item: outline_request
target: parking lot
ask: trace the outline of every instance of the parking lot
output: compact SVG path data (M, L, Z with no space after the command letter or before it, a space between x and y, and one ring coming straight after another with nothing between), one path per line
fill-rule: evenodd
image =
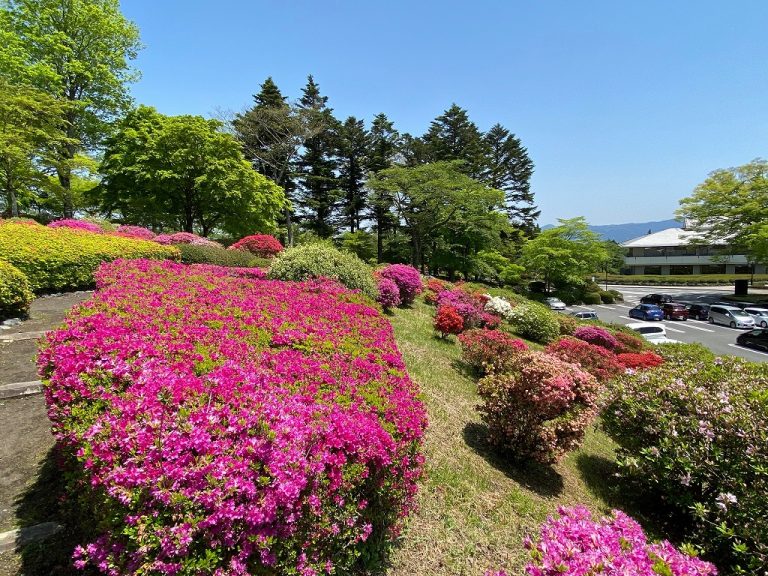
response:
M571 306L568 311L594 310L602 321L624 324L640 322L636 319L630 319L628 315L629 310L639 304L641 298L650 293L662 293L671 295L677 301L710 303L720 301L723 296L732 294L732 289L697 287L693 288L609 286L610 289L616 289L622 293L624 301L609 305ZM689 343L701 343L717 354L728 354L742 357L752 361L768 362L768 354L736 345L736 338L743 330L710 324L706 321L688 319L684 321L660 321L666 328L668 338Z

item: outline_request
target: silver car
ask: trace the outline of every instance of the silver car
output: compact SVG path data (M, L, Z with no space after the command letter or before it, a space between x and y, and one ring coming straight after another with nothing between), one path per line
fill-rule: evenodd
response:
M751 329L755 328L755 319L738 307L727 305L721 305L713 304L709 310L709 323L726 325L732 328Z
M768 327L768 309L764 308L748 307L744 308L744 312L750 315L754 320L755 324L763 328Z
M546 298L545 302L549 305L550 309L555 310L566 310L566 305L563 301L558 298L552 297L548 297L550 298Z

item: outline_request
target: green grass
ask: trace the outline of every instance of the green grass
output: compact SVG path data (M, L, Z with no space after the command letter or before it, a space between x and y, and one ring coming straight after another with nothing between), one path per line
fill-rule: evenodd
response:
M748 274L712 274L690 275L628 275L608 274L608 283L613 284L636 285L670 285L674 284L681 285L732 285L736 279L744 279L749 280L753 277ZM768 274L755 274L754 279L754 285L762 287L768 283ZM594 277L598 283L603 283L606 278L604 274L595 273Z
M590 430L581 449L571 454L553 468L535 464L517 466L493 453L484 443L484 430L475 408L479 401L474 378L459 363L460 351L454 339L444 340L435 337L432 327L433 308L417 301L412 308L395 310L391 318L399 346L411 376L420 385L430 422L425 442L426 476L421 485L418 511L413 514L398 546L393 553L388 575L481 575L488 569L505 569L511 574L521 573L528 556L521 542L526 534L534 533L542 521L560 505L586 504L597 512L608 512L610 466L614 456L614 445L602 432Z

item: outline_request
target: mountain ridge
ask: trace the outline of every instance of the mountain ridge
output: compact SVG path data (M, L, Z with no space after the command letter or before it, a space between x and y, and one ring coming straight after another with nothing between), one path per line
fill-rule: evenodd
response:
M665 220L633 223L598 225L590 225L589 229L601 235L606 240L612 240L619 243L635 238L647 235L649 232L654 233L669 228L678 228L682 227L682 222L674 219ZM555 225L549 224L542 227L542 231L553 227Z

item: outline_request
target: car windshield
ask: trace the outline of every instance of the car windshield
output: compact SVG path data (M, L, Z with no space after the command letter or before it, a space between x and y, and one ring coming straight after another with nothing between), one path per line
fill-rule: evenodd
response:
M763 316L768 316L768 310L758 309L750 309L752 310L747 310L747 312L754 315Z
M748 313L745 312L740 310L733 310L731 312L734 317L745 318L751 318Z

